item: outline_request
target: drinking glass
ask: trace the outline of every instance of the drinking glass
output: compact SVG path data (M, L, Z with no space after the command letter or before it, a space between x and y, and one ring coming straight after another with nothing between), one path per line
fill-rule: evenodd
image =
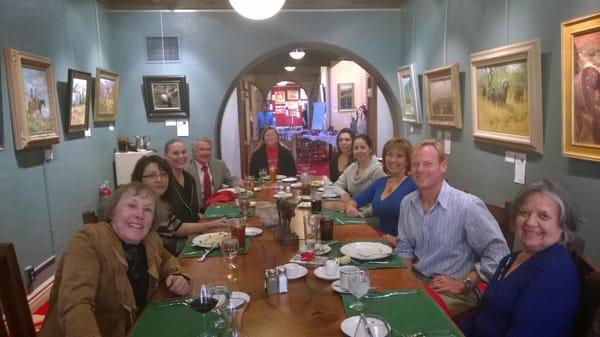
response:
M349 276L348 281L348 285L353 296L357 297L357 301L351 305L349 307L359 312L363 310L364 306L360 299L369 291L370 283L369 275L367 269L360 269L359 272Z
M238 205L243 215L245 221L247 219L249 210L250 210L250 199L247 193L240 193L238 197Z
M304 215L303 219L304 221L304 234L306 249L308 251L313 251L318 237L319 225L319 215L313 214L308 215Z
M229 299L231 295L231 291L227 286L221 285L216 285L209 287L208 291L211 297L216 298L218 301L217 306L213 310L220 316L213 323L213 327L217 329L222 330L225 326L225 322L222 317L224 311L222 311L225 301Z
M247 302L243 299L237 298L230 298L223 303L222 310L223 316L227 326L224 332L223 337L245 337L249 336L242 330L242 319L244 310L247 306Z
M238 249L244 249L245 247L245 237L246 219L235 219L231 218L233 219L229 219L231 238L233 238L238 240Z
M218 299L211 296L206 285L202 284L200 287L198 295L194 300L189 303L189 307L196 311L200 312L202 316L202 328L200 332L195 337L212 337L215 335L209 331L207 331L206 320L207 319L206 314L216 307L218 303Z
M259 175L261 179L262 182L266 181L266 178L268 174L267 169L263 168L259 169Z
M380 337L389 336L392 330L391 326L382 316L371 314L366 314L359 318L358 323L354 332L353 337Z
M237 256L239 247L239 243L237 238L229 238L223 240L220 247L222 254L228 261L228 268L232 270L237 268L233 261L236 256Z

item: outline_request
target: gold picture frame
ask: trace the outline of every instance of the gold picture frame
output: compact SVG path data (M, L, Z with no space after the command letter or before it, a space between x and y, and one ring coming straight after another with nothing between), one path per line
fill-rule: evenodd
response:
M338 103L338 112L354 112L355 108L354 84L355 83L340 83L337 85Z
M404 66L397 69L397 74L400 96L400 103L402 111L402 121L420 124L422 123L422 117L419 88L417 77L415 70L415 64L411 64Z
M51 60L48 58L13 49L8 47L5 51L5 58L7 73L7 80L15 149L21 150L46 146L60 142L60 137L58 131L58 113L56 88L53 75Z
M541 63L540 44L539 39L535 39L483 51L471 54L471 99L473 119L473 135L475 140L500 143L521 151L543 153L543 120L541 86Z
M592 55L600 55L600 12L590 15L566 21L561 23L562 95L562 120L563 124L562 135L562 156L594 161L600 161L600 88L597 84L600 73L600 61ZM590 85L593 81L594 85Z
M457 63L452 64L433 69L424 72L423 80L424 92L427 109L427 120L428 124L452 127L462 130L462 106L460 90L459 71L459 66Z
M118 114L119 84L119 74L105 69L97 68L96 71L94 100L94 110L93 114L94 118L94 122L113 122L117 120Z

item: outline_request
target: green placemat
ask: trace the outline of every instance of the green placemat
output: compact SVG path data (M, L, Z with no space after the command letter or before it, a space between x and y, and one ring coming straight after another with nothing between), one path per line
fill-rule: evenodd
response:
M223 217L234 218L241 218L242 214L238 206L231 204L215 204L217 205L212 205L207 208L203 216L203 217L208 219L213 218L219 218Z
M357 266L361 268L370 269L379 269L402 268L406 268L401 258L394 252L393 254L386 258L374 261L365 261L353 259L353 261L349 264ZM348 242L340 242L329 246L333 249L328 253L328 257L335 258L344 255L340 252L340 248L344 245L353 242L359 242L357 241L352 241ZM382 240L360 240L360 242L377 242L386 243Z
M196 258L201 256L205 252L207 248L200 247L191 245L193 238L190 238L186 243L184 247L180 253L179 253L178 257L185 258ZM250 243L250 238L246 236L245 241L245 248L239 251L238 254L244 255L248 254L249 247ZM223 255L218 247L208 254L208 257L221 256Z
M321 213L323 216L327 216L331 217L336 225L353 224L366 224L367 222L366 218L362 217L350 217L346 216L345 211L341 210L323 209Z
M149 304L143 311L132 330L129 336L134 337L162 336L177 337L185 337L196 336L202 331L207 331L213 333L216 337L222 333L222 329L218 329L213 326L214 322L218 319L218 314L211 312L205 314L195 311L186 305L180 305L160 306L160 304Z
M393 328L392 335L395 336L399 335L398 331L405 334L411 334L421 331L426 337L428 332L432 333L435 331L441 332L445 331L449 335L460 336L461 334L439 307L422 290L418 290L416 293L412 293L378 298L364 298L360 300L364 305L363 313L368 314L376 314L384 317ZM342 299L345 312L347 316L353 316L360 313L348 307L356 301L356 300L351 294L343 294ZM394 291L383 291L381 292L371 292L367 295L382 295ZM400 292L407 290L397 290Z

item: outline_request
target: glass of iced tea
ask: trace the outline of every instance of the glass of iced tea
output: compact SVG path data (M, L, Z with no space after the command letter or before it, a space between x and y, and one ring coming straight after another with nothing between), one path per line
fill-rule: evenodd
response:
M242 219L229 219L230 224L231 238L236 239L237 239L239 249L244 249L245 247L245 221Z
M276 182L277 174L277 167L275 166L269 166L269 170L268 168L270 181L272 183L274 183Z

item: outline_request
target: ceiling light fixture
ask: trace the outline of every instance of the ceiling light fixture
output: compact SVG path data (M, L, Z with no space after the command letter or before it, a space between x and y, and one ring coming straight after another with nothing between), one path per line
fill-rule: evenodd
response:
M263 0L259 1L245 0L228 0L236 12L245 17L252 20L262 20L267 19L273 16L279 12L283 6L286 0Z
M295 70L297 68L294 66L285 66L284 69L289 72L291 72Z
M289 54L292 59L298 60L302 59L305 55L305 52L301 49L295 49L291 51L290 50Z

